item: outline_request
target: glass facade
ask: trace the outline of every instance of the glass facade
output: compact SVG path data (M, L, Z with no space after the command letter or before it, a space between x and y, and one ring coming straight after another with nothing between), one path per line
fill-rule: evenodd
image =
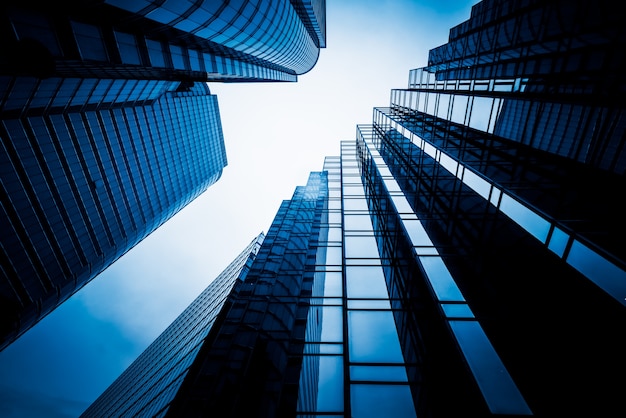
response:
M614 194L625 187L623 168L624 126L622 102L625 46L622 19L606 1L483 1L474 6L470 19L450 31L450 42L431 51L427 68L410 70L408 88L392 90L389 107L374 108L372 125L358 125L356 141L343 141L340 155L326 158L322 172L312 172L307 186L297 188L292 199L283 203L245 280L233 287L219 326L214 326L170 407L171 416L278 416L317 417L614 416L622 411L626 315L626 257L621 240L624 232L623 203Z
M260 0L243 0L220 2L210 0L190 1L108 0L104 1L90 0L79 3L66 0L51 4L40 2L27 2L5 5L0 11L3 20L5 40L0 48L0 73L89 78L116 78L209 81L296 81L298 75L308 72L316 64L321 48L325 48L325 0L283 0L272 2Z
M165 416L172 401L196 357L201 349L202 343L219 317L227 298L236 282L244 280L265 237L261 233L178 317L128 368L81 416L88 417L121 416Z
M0 28L4 37L0 47L0 200L2 211L0 215L0 351L215 182L227 164L216 96L211 96L206 81L235 82L295 81L315 65L321 48L325 47L325 0L268 1L146 1L91 0L78 2L66 0L57 2L11 2L0 7Z
M142 81L123 81L114 90L115 80L91 83L89 79L70 84L57 78L32 83L53 92L54 99L44 107L26 106L4 113L0 126L2 145L0 149L2 189L2 233L0 285L2 320L2 348L12 341L199 195L218 179L227 163L217 101L204 83L185 86L178 82ZM90 95L79 98L81 105L71 106L77 96L65 90L83 84L92 86ZM17 94L25 89L15 87L9 96L21 102ZM33 87L34 96L39 95L38 87Z

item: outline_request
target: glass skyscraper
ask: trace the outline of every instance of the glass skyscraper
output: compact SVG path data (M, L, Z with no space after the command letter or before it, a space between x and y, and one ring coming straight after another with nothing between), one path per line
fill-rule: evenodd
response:
M364 417L619 416L623 410L626 340L626 257L621 239L625 228L623 202L616 197L624 187L624 82L626 34L621 15L603 1L485 1L476 4L469 19L451 30L449 43L431 50L427 67L409 71L408 87L392 90L389 107L374 108L372 125L358 125L356 141L342 141L340 156L326 158L322 172L312 172L306 186L297 188L291 200L283 202L245 279L235 284L168 409L169 416ZM115 400L100 398L92 408L105 408ZM132 402L146 404L140 396Z
M218 180L227 162L217 101L205 82L292 82L315 65L321 48L325 47L325 4L323 0L267 1L168 1L66 0L58 2L32 1L3 3L0 7L0 22L3 38L0 48L0 281L0 351Z
M236 282L245 280L250 267L263 241L264 235L260 234L248 246L190 305L132 364L111 386L83 415L96 417L113 416L165 416L171 403L202 346L202 342L218 318L231 291Z

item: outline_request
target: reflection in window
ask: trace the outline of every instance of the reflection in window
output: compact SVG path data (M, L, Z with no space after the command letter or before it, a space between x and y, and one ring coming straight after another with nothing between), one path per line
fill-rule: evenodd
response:
M428 279L439 301L463 301L464 299L456 283L450 274L441 257L435 256L425 256L421 257L418 257L426 273Z
M340 272L325 272L324 293L324 297L342 297L342 276Z
M397 362L399 363L404 361L401 351L394 319L391 311L348 311L349 347L350 359L355 362Z
M152 66L157 67L165 67L165 62L163 54L162 46L160 42L148 39L146 39L146 43L148 50L149 55Z
M117 41L122 63L127 64L132 64L137 65L141 64L140 58L135 38L132 34L125 33L119 32L115 32L115 36Z
M317 411L343 411L343 358L340 356L319 356L319 377L317 399Z
M361 198L353 199L348 199L344 198L343 205L344 203L344 210L349 211L354 210L363 211L367 211L368 209L365 199L359 199Z
M382 269L380 266L347 266L346 271L347 297L351 298L388 298L388 293Z
M621 269L598 254L577 240L574 240L567 258L567 262L576 269L587 277L622 304L626 306L626 273Z
M545 242L550 227L550 223L539 215L529 209L506 194L503 194L501 199L500 210L523 228L542 242Z
M344 240L345 244L346 258L379 258L378 248L374 236L346 236Z
M372 381L401 382L407 382L408 378L407 377L405 366L350 366L350 374L351 380Z
M351 396L352 418L365 418L398 417L407 418L416 416L410 389L408 385L388 385L366 384L353 384L351 387Z
M341 342L343 339L343 335L342 306L321 306L322 326L321 341L326 342Z
M359 231L357 230L372 231L372 226L371 221L369 215L358 215L346 214L344 217L344 223L346 231Z
M569 235L560 229L555 227L550 238L548 246L549 249L559 256L563 256L569 237Z
M93 25L86 24L78 22L71 22L74 33L81 55L82 59L87 60L92 60L107 61L107 53L98 27Z

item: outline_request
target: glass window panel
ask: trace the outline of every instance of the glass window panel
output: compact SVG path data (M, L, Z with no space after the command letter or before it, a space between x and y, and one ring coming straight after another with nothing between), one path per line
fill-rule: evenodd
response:
M463 175L463 182L467 185L473 190L485 199L489 199L489 195L491 186L488 182L477 175L470 170L466 168Z
M473 313L467 304L441 304L445 315L449 318L474 318Z
M397 195L395 196L391 196L392 201L395 207L397 212L400 214L412 214L414 213L406 198L405 198L403 194L402 196Z
M567 258L567 262L580 272L591 280L621 303L626 304L625 300L626 296L626 272L604 258L577 240L574 240Z
M454 95L453 102L453 109L451 117L452 122L463 124L465 119L466 110L468 102L468 96L460 95Z
M403 223L413 246L423 246L432 247L433 244L420 221L416 219L409 219L407 220L403 220Z
M189 49L191 50L188 51L189 55L190 62L191 68L191 70L196 71L200 71L201 69L201 59L202 59L199 51Z
M350 168L344 167L342 170L342 175L345 176L360 176L360 170L357 168Z
M76 22L71 22L75 37L80 50L81 56L84 60L96 60L103 61L107 60L107 55L104 43L101 36L99 28L97 26Z
M346 271L347 297L351 298L388 298L388 293L382 268L379 266L347 266Z
M342 248L339 246L329 246L331 247L327 247L326 260L326 264L331 265L341 265L342 263Z
M444 153L440 153L440 164L447 170L454 175L456 175L459 163L455 160L446 154Z
M117 41L122 62L125 64L133 64L137 65L141 64L140 58L135 38L132 34L125 33L119 32L115 32L115 36Z
M321 310L322 318L322 328L321 341L328 342L341 342L343 339L343 331L342 306L323 306Z
M433 256L424 256L422 257L418 257L426 273L428 279L439 301L465 301L456 283L450 274L441 257Z
M404 382L408 381L405 366L350 366L350 376L351 380L374 381Z
M317 397L317 412L332 411L343 411L343 358L340 356L319 356L319 375ZM306 382L310 384L313 382Z
M344 225L346 230L361 230L370 231L372 230L372 226L369 214L359 215L349 214L344 215Z
M493 103L493 99L485 97L474 97L472 109L470 117L470 127L483 131L487 131Z
M555 227L552 233L549 244L548 243L548 248L556 254L561 257L563 254L569 238L569 235L560 229Z
M353 418L365 418L398 417L407 418L416 416L415 410L412 397L409 386L405 385L388 385L366 384L351 384L351 405Z
M336 344L314 343L307 343L304 347L304 354L343 354L343 344Z
M337 227L332 227L328 229L328 233L327 240L330 241L341 242L342 238L341 228Z
M341 213L337 212L329 212L328 217L328 222L332 224L341 224L342 220L341 217Z
M343 202L344 206L344 210L354 210L367 211L368 209L367 203L366 203L365 199L348 199L344 198Z
M324 295L326 297L342 297L342 276L340 272L325 272Z
M341 209L341 201L339 200L329 200L328 204L328 208L331 209Z
M358 362L394 362L399 363L404 361L400 347L394 319L391 311L348 311L349 348L351 361Z
M165 62L162 47L160 42L148 39L146 39L146 43L150 59L152 66L157 67L165 67Z
M534 212L506 194L503 194L500 205L500 210L523 228L542 242L545 242L550 228L550 223L539 215Z
M388 310L392 308L388 299L378 300L367 299L365 300L356 299L348 300L347 305L348 309L381 309Z
M343 188L344 195L351 196L364 196L364 190L362 185L358 184L354 184L352 185L344 185Z
M344 239L346 255L347 258L378 258L379 256L378 249L375 238L372 236L346 236Z
M170 51L173 64L174 68L183 70L186 69L183 55L183 51L181 47L176 45L170 45Z

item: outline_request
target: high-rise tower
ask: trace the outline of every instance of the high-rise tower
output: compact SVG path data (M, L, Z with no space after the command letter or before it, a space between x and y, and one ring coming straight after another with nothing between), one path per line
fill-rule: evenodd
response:
M372 125L358 125L356 142L341 142L341 156L326 158L323 172L316 173L282 205L245 280L235 285L170 407L171 416L201 416L210 412L223 416L443 417L472 416L615 416L622 409L626 318L626 256L622 245L624 204L614 194L624 188L624 108L626 36L622 16L606 1L496 1L486 0L474 6L469 20L450 30L450 42L431 51L428 67L410 71L408 88L392 90L390 106L374 109Z
M214 183L227 163L217 102L206 85L207 81L240 82L293 81L313 67L325 42L325 4L323 0L214 2L97 0L48 2L31 0L0 5L0 29L4 38L0 48L0 254L0 350L6 346Z
M128 368L110 387L83 415L96 417L109 416L164 416L189 372L189 368L202 349L202 343L209 333L214 323L220 320L227 299L236 283L244 280L263 242L264 235L260 233L239 255L180 315Z

